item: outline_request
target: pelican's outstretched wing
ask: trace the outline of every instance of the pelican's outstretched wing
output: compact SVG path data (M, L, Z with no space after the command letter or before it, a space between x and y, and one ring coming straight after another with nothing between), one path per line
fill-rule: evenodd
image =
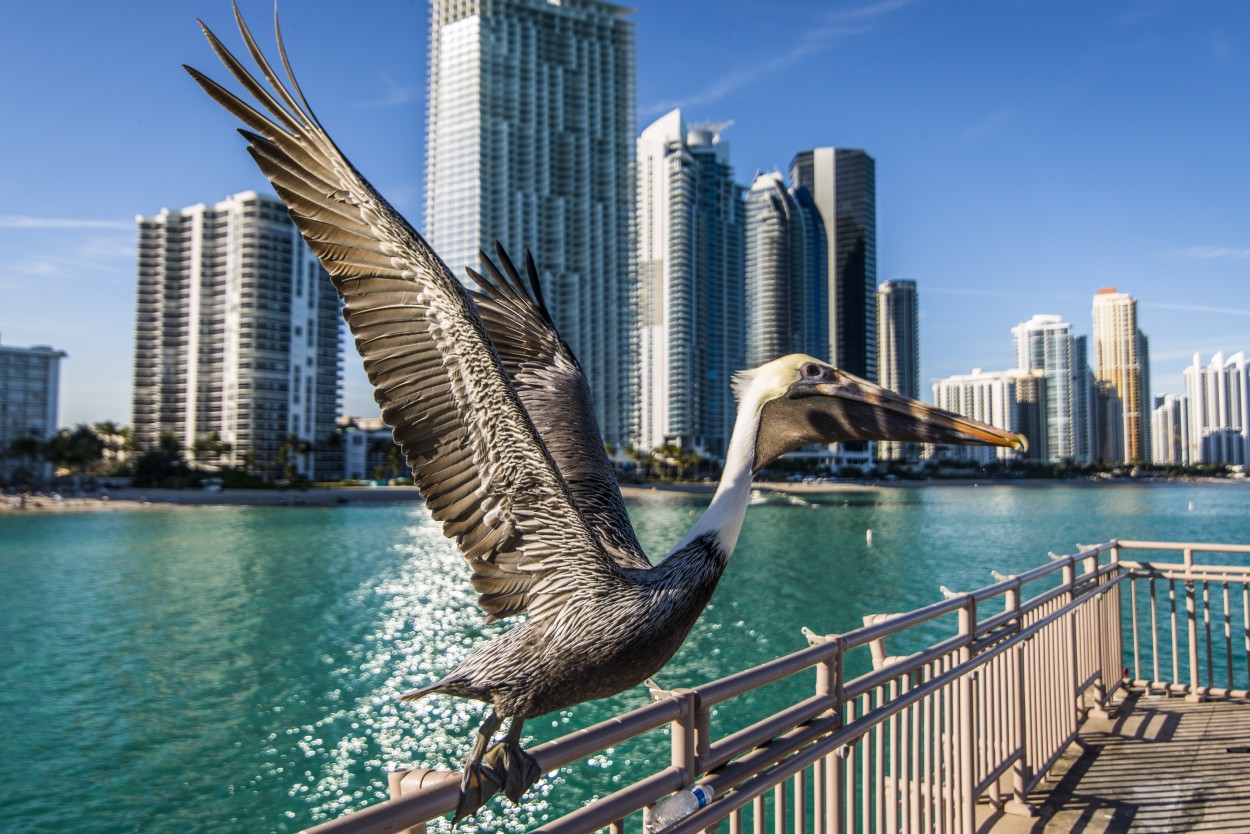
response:
M523 280L501 245L496 243L497 266L485 252L479 253L483 272L468 270L479 289L470 291L481 319L516 390L585 519L609 553L622 567L647 568L651 566L636 538L594 415L589 385L570 347L560 338L544 302L533 257L526 251L527 280Z
M578 587L601 587L624 578L582 515L504 370L467 292L417 232L370 185L335 146L312 113L292 73L278 32L278 47L290 88L283 84L257 46L235 6L235 16L243 38L269 89L256 80L201 22L214 51L264 113L188 66L187 70L213 98L252 129L243 131L249 150L286 205L302 235L325 266L345 304L344 313L386 421L412 467L417 484L433 516L458 543L471 564L480 605L491 620L524 612L540 618L558 611Z

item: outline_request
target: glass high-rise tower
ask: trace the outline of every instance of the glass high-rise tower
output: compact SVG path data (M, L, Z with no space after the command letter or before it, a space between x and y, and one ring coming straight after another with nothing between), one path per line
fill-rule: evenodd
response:
M426 229L428 240L456 275L463 277L465 267L477 265L479 248L493 254L494 241L500 241L519 265L524 249L533 250L547 305L563 338L570 344L587 375L604 439L620 445L628 438L633 411L635 298L632 272L634 57L633 26L626 8L594 0L433 0L431 7L426 173Z
M640 382L640 418L637 445L648 450L669 442L723 458L736 414L731 385L732 373L743 368L743 210L739 187L733 183L728 146L714 126L688 129L676 109L649 126L637 140Z
M877 304L878 364L879 384L886 388L914 399L919 397L920 379L918 294L915 281L907 280L889 280L881 283L877 291ZM885 441L877 444L877 457L882 460L919 460L920 444Z
M823 221L827 248L828 360L837 367L876 383L878 374L875 176L875 159L862 150L823 147L797 153L791 164L791 184L799 198L813 202Z
M827 312L826 243L822 220L814 205L787 187L780 172L758 173L747 193L745 202L746 366L754 367L790 353L803 353L823 358L828 342Z
M1083 345L1079 344L1069 324L1056 315L1034 315L1031 319L1016 326L1012 331L1015 342L1016 367L1025 370L1040 370L1044 372L1047 389L1047 412L1045 416L1050 462L1069 461L1088 464L1088 440L1084 437L1087 427L1084 415L1085 401L1081 387L1087 384Z

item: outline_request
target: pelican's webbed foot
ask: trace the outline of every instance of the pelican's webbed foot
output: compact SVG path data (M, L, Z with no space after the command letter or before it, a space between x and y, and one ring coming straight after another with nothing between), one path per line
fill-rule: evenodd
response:
M492 767L483 763L483 756L487 746L500 723L500 718L491 710L481 725L473 747L464 762L465 767L461 783L461 796L452 820L453 826L463 819L475 813L492 796L500 791L504 783L502 776Z
M503 777L503 792L515 804L519 804L521 797L542 775L541 769L535 759L522 749L519 743L515 738L519 738L521 721L514 718L507 739L494 746L485 756L484 763Z
M452 820L453 826L463 819L475 813L493 796L503 788L504 782L500 775L493 767L479 763L474 765L466 766L461 785L461 796Z

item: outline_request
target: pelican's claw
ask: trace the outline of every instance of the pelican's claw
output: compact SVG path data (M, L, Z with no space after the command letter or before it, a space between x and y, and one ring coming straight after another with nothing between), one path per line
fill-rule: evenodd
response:
M452 820L453 827L461 820L475 813L482 805L503 788L504 782L497 770L493 767L481 764L467 766L463 776L461 786L461 797Z
M538 762L518 745L501 742L493 747L484 757L484 766L503 776L503 792L515 804L519 804L521 796L542 776Z

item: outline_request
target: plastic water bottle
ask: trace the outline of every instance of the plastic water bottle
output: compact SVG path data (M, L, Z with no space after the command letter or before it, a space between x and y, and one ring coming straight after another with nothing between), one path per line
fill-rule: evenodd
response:
M662 799L649 808L644 815L644 824L647 834L655 834L673 825L711 802L714 794L713 787L696 784Z

